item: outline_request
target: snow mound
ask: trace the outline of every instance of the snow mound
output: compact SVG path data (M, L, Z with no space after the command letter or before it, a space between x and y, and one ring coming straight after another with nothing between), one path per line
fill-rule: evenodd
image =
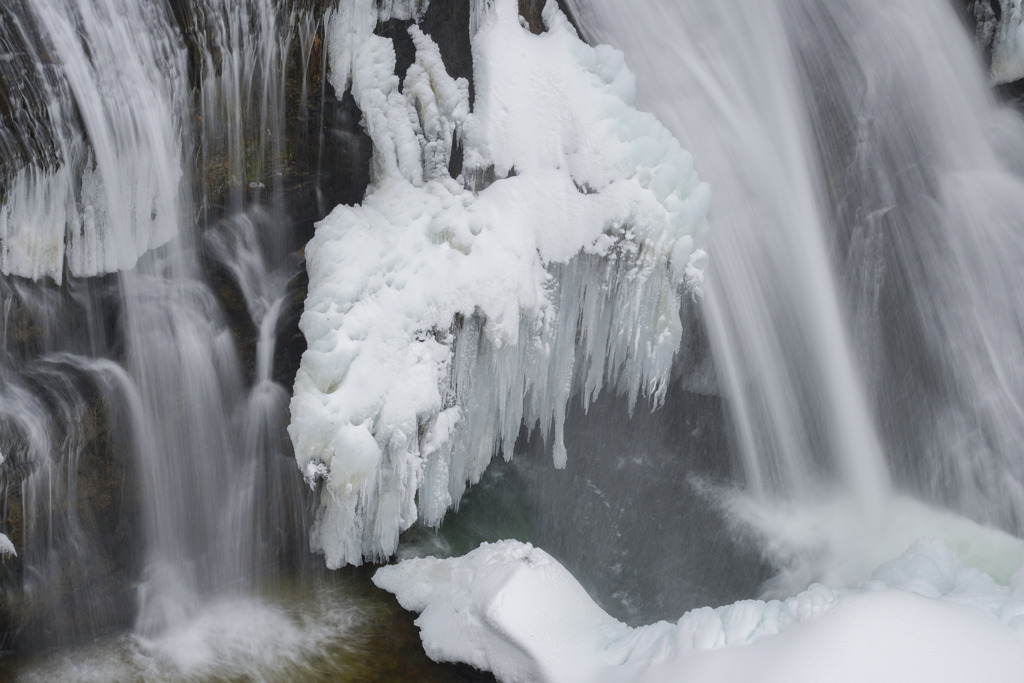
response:
M448 76L436 45L414 25L409 29L417 54L400 88L392 42L372 34L376 14L371 2L360 0L331 21L332 82L339 94L350 87L374 146L373 185L360 206L340 206L320 224L306 250L309 290L300 326L309 344L295 381L289 430L301 472L322 493L312 541L331 567L387 557L397 548L398 535L418 518L437 525L500 449L509 455L522 424L539 428L552 444L556 466L566 464L561 432L567 402L576 388L590 401L607 381L634 401L642 393L661 399L680 340L679 297L700 287L709 192L694 171L691 157L654 117L632 108L634 81L618 51L584 44L552 2L543 13L549 31L537 37L520 25L515 0L474 5L475 111L470 112L468 83ZM464 172L455 180L448 174L457 140L462 147Z
M765 559L775 567L777 574L763 587L762 597L786 597L813 583L844 587L860 585L869 579L876 568L894 559L919 538L941 538L956 554L960 562L1006 583L1024 561L1024 541L1000 530L983 526L953 512L932 507L905 495L892 495L868 507L856 496L834 492L816 501L786 502L761 500L739 493L725 491L721 497L739 532L751 534L761 548Z
M0 534L0 557L6 557L8 556L13 557L18 556L13 543L6 534Z
M500 681L544 681L548 683L753 681L799 683L927 680L934 683L982 680L992 683L1018 681L1024 668L1024 570L1018 570L1006 586L983 572L965 566L942 540L922 539L898 558L878 568L867 583L855 589L834 589L817 584L786 600L749 600L714 609L705 607L687 613L675 624L664 622L632 629L603 613L566 570L544 551L513 541L484 545L463 557L446 560L416 558L377 570L373 582L396 595L403 608L421 612L417 621L428 656L439 661L462 661L493 672Z

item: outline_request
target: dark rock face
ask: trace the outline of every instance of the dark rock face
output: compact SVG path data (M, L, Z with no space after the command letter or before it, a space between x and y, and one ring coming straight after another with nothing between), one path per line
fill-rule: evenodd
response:
M955 6L968 29L975 34L978 44L982 51L987 67L991 62L991 52L996 29L1003 16L1001 0L957 0Z
M339 204L356 204L362 201L370 182L370 170L372 158L372 144L369 137L360 125L362 114L351 94L347 91L340 101L329 92L325 103L322 160L317 167L319 187L316 193L317 203L313 204L317 220L328 213ZM300 217L304 215L311 220L315 217L300 211L291 215ZM309 240L299 238L303 245Z
M542 11L546 0L519 0L519 14L525 21L526 25L533 34L540 34L544 32L545 28L542 16Z
M470 84L470 97L471 103L473 98L473 77L472 54L470 40L470 12L468 0L436 0L431 2L426 13L418 26L431 37L438 46L448 74L456 78L466 78Z
M419 21L392 19L380 23L375 33L392 41L396 55L396 74L402 81L415 59L415 49L408 30L414 23L437 44L447 71L454 78L466 78L470 84L470 101L473 97L472 58L470 38L470 6L468 0L432 0Z

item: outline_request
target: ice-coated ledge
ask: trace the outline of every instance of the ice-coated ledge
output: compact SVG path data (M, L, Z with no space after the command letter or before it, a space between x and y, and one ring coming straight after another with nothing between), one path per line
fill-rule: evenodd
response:
M336 91L351 87L374 145L373 184L361 206L339 207L319 225L305 252L310 281L301 327L308 343L294 386L290 430L299 466L312 486L320 486L320 508L311 539L331 567L387 557L396 549L399 534L418 518L436 525L502 446L508 456L522 424L540 428L552 444L556 466L566 463L561 431L567 402L577 388L588 401L607 382L630 397L662 395L680 339L679 297L700 286L709 191L694 172L691 157L655 118L632 107L634 81L619 51L584 44L552 1L543 12L548 31L538 37L520 25L516 0L475 3L473 50L477 97L471 114L466 81L448 76L436 45L415 27L410 29L417 55L400 89L392 42L374 34L373 2L360 0L332 20L328 45ZM447 174L454 139L463 146L465 173L455 180Z
M705 683L725 681L757 681L761 683L842 683L927 681L931 683L1018 682L1024 667L1024 571L1018 571L1006 586L982 572L965 566L941 540L921 540L896 559L881 566L861 588L839 590L816 584L788 600L747 600L723 607L693 609L676 622L630 628L604 613L560 564L540 549L513 541L485 544L463 557L445 560L421 557L377 570L373 583L395 594L404 608L421 613L417 620L426 653L435 661L464 662L493 673L502 682L585 683Z

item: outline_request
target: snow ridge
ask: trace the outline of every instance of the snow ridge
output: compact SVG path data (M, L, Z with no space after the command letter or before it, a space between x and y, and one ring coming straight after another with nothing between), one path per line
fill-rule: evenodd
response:
M379 569L373 579L377 586L394 593L404 608L421 613L416 621L427 654L436 661L460 661L492 672L500 681L543 681L547 683L698 683L714 681L756 681L787 683L927 680L954 683L970 680L1010 683L1019 680L1024 660L1024 569L1019 570L1003 585L988 574L969 566L940 539L920 539L898 557L877 568L868 581L857 587L838 589L816 584L785 600L746 600L718 608L703 607L686 613L679 620L631 628L605 614L558 562L540 549L511 540L484 545L462 557L449 559L417 558Z
M473 48L476 94L471 113L467 81L448 76L435 43L415 26L410 28L417 55L402 84L394 74L395 54L391 41L372 34L374 11L369 2L357 3L330 22L332 82L340 96L349 85L374 144L373 183L361 206L340 206L320 224L306 251L310 283L301 328L308 342L294 386L290 431L299 465L311 486L320 486L320 507L311 540L331 567L385 558L396 550L399 534L418 518L437 525L499 450L509 457L522 424L539 429L552 445L556 467L566 465L561 433L567 403L576 389L588 403L606 382L635 401L640 394L661 398L681 336L679 297L700 288L709 191L693 171L692 158L654 117L632 108L634 81L619 51L583 44L553 2L543 11L548 31L537 37L520 25L515 0L475 6ZM448 173L456 140L462 143L464 173L454 180Z

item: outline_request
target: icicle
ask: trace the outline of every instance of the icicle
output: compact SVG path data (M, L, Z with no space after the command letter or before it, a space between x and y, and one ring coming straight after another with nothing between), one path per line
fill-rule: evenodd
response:
M436 45L416 27L409 29L418 52L400 93L394 71L394 50L387 39L334 28L332 67L336 80L347 70L375 147L375 184L361 206L339 207L320 224L306 251L310 285L301 327L309 343L295 382L290 429L300 470L321 487L321 506L311 540L332 567L386 557L396 549L399 533L418 518L436 525L499 450L510 456L521 425L537 425L552 445L556 467L567 464L561 432L567 403L577 389L590 401L606 383L635 400L642 394L660 401L680 339L679 298L685 283L699 280L708 191L694 173L691 158L653 117L632 109L633 81L620 52L583 45L562 15L547 11L549 32L538 37L520 27L514 0L496 1L475 37L476 112L469 114L468 84L445 74ZM446 175L453 137L461 130L468 173L463 183ZM486 188L468 187L490 167L498 178Z

